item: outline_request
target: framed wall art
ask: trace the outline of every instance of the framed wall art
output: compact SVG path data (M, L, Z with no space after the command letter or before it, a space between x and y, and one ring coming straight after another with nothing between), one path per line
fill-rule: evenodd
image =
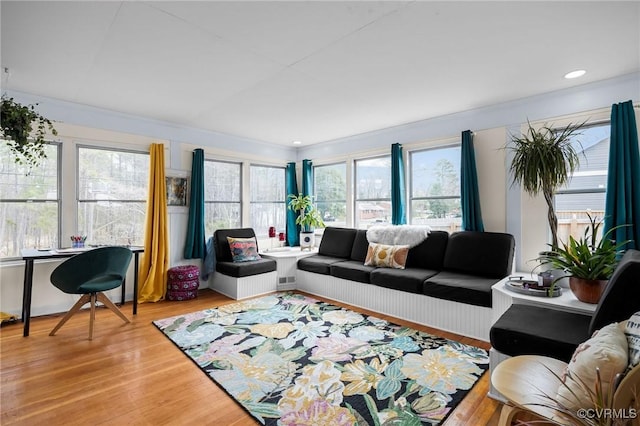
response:
M187 188L187 177L166 177L167 199L167 205L172 206L187 206L187 197L188 193Z

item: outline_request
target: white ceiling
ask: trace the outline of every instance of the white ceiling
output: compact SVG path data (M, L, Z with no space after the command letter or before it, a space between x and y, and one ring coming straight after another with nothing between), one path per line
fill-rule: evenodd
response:
M1 64L10 70L1 82L8 89L284 145L300 140L306 145L516 99L640 71L640 1L539 2L429 1L401 2L331 2L111 1L105 2L1 1ZM564 73L581 68L588 70L586 77L565 81Z

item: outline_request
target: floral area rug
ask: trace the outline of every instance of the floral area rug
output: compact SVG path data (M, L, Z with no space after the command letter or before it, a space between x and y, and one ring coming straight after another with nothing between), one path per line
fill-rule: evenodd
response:
M297 294L283 293L234 303L185 315L154 321L155 325L206 373L263 425L354 425L365 426L438 424L444 420L488 368L489 358L485 350L391 323Z

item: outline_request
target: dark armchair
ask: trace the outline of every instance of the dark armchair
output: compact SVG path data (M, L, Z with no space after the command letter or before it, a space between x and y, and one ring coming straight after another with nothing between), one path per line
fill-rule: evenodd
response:
M542 355L568 362L579 344L587 340L595 331L608 324L626 320L634 313L640 310L640 251L628 250L620 261L603 294L592 316L570 312L550 309L538 306L519 304L512 305L496 322L490 330L490 339L492 347L502 353L510 356L525 355Z
M67 294L81 294L81 297L53 329L49 335L52 336L77 312L87 303L91 303L91 309L89 331L89 341L93 336L93 327L95 319L95 309L97 300L103 304L126 322L131 322L102 292L119 287L124 281L133 254L128 248L120 247L102 247L83 252L67 260L58 266L52 273L50 279L53 285Z

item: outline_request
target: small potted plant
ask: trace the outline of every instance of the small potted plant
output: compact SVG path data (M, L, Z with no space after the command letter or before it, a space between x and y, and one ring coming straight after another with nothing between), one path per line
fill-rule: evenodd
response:
M315 243L315 238L314 229L317 227L325 227L320 212L314 207L312 199L309 195L300 194L296 195L290 194L288 208L299 213L296 219L296 224L301 226L300 241L301 250L307 249L311 250Z
M11 152L15 155L15 161L19 164L27 165L29 169L39 165L41 160L46 158L45 147L47 143L45 139L47 130L54 135L58 135L51 121L36 112L35 105L23 105L17 102L12 98L2 95L1 104L1 120L2 138L6 140Z
M537 260L544 264L551 264L554 268L562 270L569 278L569 287L579 301L594 304L598 302L617 264L618 256L628 241L617 243L609 238L613 231L623 225L612 228L597 242L597 234L603 222L587 213L590 222L582 237L577 240L570 235L568 243L564 243L546 252L541 253ZM555 277L555 282L562 277Z

